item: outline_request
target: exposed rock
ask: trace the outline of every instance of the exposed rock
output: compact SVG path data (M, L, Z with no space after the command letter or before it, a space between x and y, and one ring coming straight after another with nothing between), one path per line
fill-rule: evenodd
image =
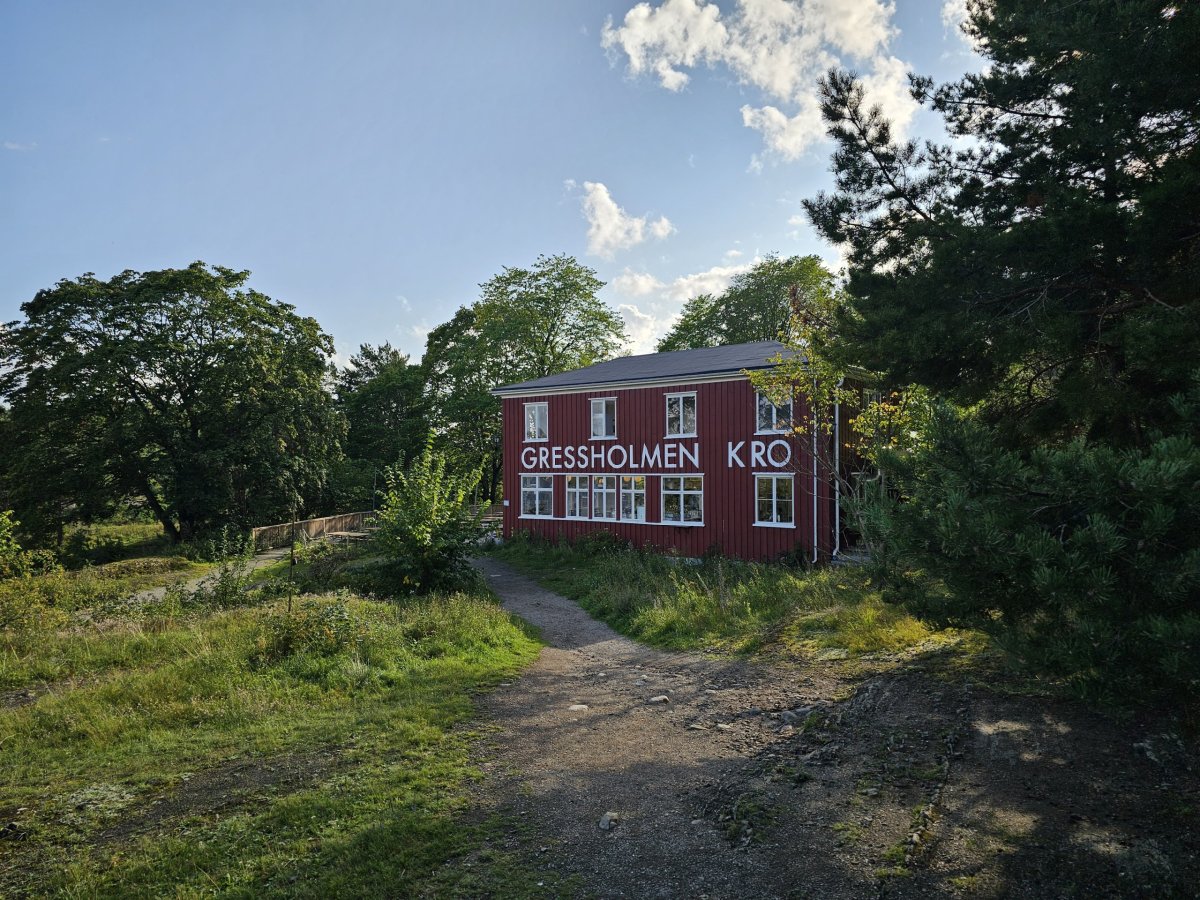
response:
M599 828L604 831L608 831L615 827L620 822L620 817L616 812L608 811L600 819L599 824Z
M569 711L586 711L589 709L588 705L580 703L576 703L569 706Z
M656 695L656 696L649 698L648 702L652 704L665 704L670 702L670 698L666 695Z

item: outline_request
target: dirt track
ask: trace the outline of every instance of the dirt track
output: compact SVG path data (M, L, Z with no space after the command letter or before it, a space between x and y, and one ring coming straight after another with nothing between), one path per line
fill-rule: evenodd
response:
M478 789L480 805L519 821L506 843L528 856L533 865L566 880L571 895L613 897L1188 896L1200 872L1200 798L1192 757L1173 737L1123 729L1073 706L999 697L966 683L936 678L919 665L852 681L836 663L783 668L722 657L656 652L618 635L573 604L491 558L477 563L508 609L540 629L548 645L531 669L484 700L484 713L499 729L479 752L487 777ZM600 828L606 812L618 815L614 828Z

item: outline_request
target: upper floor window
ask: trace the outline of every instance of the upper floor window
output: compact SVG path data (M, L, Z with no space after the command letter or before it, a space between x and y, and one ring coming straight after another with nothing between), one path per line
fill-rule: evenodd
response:
M779 404L772 402L770 398L760 393L757 396L757 432L763 433L789 432L792 427L793 405L791 398Z
M544 402L528 403L524 404L525 441L548 441L548 404Z
M695 392L684 394L666 394L666 437L696 437L697 419L697 401Z
M616 398L598 398L591 400L591 438L616 438Z

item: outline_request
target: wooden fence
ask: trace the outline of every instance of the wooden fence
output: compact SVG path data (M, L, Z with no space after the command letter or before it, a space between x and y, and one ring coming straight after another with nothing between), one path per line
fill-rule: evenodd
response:
M252 529L251 534L256 552L290 545L294 533L295 539L301 541L318 539L332 533L358 532L363 530L368 518L372 516L372 512L364 511L298 521L294 523L287 523L264 526Z

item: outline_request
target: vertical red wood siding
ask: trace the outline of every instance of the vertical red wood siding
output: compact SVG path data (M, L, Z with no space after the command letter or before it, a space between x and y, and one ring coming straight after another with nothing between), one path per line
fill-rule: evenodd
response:
M503 472L505 505L503 523L506 538L523 529L552 540L573 540L588 533L604 529L637 546L652 546L695 558L712 549L742 559L767 560L793 553L806 559L828 559L834 548L835 490L829 471L817 471L815 543L813 486L814 464L811 440L782 434L757 435L756 392L745 377L706 383L504 397ZM621 476L646 474L646 522L565 519L567 474L612 475ZM537 448L576 447L632 446L638 455L642 447L672 444L698 445L698 462L667 470L662 466L646 469L588 465L580 469L537 464ZM704 475L703 526L661 523L661 482L663 475ZM755 524L755 472L794 475L794 527L766 527ZM553 475L553 518L530 518L521 516L521 476L525 474ZM693 392L697 398L697 434L696 438L666 437L666 394ZM590 437L590 399L616 397L616 440L595 440ZM792 449L790 463L781 467L755 467L750 460L750 442L785 439ZM548 407L548 442L525 442L524 404L544 401ZM740 454L744 467L729 464L729 446L744 441ZM521 454L532 446L535 465L527 466ZM796 415L808 414L798 400Z

